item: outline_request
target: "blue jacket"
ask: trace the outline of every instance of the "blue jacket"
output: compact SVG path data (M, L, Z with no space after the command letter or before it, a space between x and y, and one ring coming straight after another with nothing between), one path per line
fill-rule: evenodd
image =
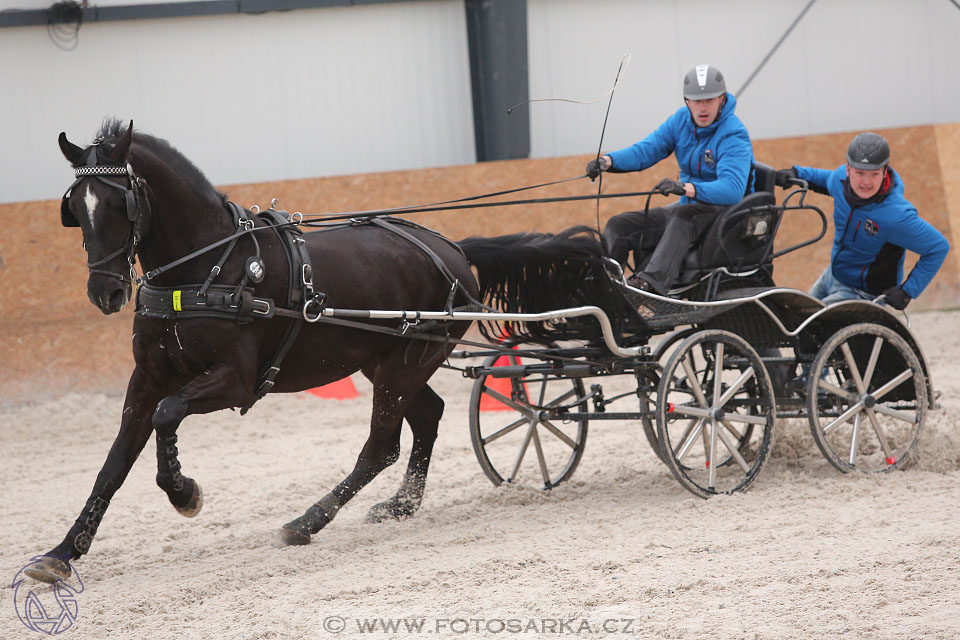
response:
M628 147L608 154L612 161L612 170L621 172L644 170L675 153L680 170L680 182L691 182L696 188L696 201L710 204L731 205L740 201L746 193L753 157L753 152L748 132L740 120L734 115L736 100L732 94L726 93L726 102L715 122L704 128L695 126L688 108L683 106L646 138ZM690 203L690 199L685 196L679 202Z
M911 298L916 298L926 287L940 268L950 248L948 241L938 230L920 217L915 208L904 196L904 185L898 174L891 169L892 181L889 194L880 201L853 208L844 195L844 183L846 179L846 164L833 171L806 167L796 167L799 177L826 191L834 200L834 218L835 234L831 258L832 275L843 284L877 295L899 284ZM903 278L904 249L919 254L920 258L904 283Z

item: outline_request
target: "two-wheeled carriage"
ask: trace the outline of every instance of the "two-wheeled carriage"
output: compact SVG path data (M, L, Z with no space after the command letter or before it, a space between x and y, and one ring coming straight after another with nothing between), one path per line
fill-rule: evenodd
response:
M572 476L584 452L589 423L610 420L639 422L652 448L684 487L700 497L746 489L758 475L770 450L777 418L807 418L814 440L830 463L842 472L894 470L907 464L934 398L924 355L907 325L885 307L874 302L852 301L828 306L800 291L774 287L772 279L772 259L822 238L827 222L821 210L803 203L805 185L789 194L780 205L774 201L771 169L756 166L758 191L724 213L686 259L682 284L667 298L629 288L615 264L608 275L621 288L626 306L603 311L600 324L582 320L583 310L560 310L551 315L554 344L544 344L550 329L524 336L511 325L501 326L508 352L457 351L461 357L485 356L482 364L465 367L465 375L475 380L470 403L470 433L479 464L492 483L532 481L550 489ZM783 216L804 211L818 213L822 224L819 236L775 253L772 242ZM609 398L603 388L604 379L625 376L635 382L629 391Z

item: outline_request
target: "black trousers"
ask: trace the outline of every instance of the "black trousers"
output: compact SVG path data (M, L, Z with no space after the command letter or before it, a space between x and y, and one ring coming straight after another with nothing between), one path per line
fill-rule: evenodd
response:
M638 269L638 274L650 283L658 293L665 294L676 282L685 256L693 244L709 227L726 206L701 203L684 204L650 209L645 215L643 211L629 211L612 217L605 226L603 236L608 253L622 265L626 264L630 251L634 251L634 259Z

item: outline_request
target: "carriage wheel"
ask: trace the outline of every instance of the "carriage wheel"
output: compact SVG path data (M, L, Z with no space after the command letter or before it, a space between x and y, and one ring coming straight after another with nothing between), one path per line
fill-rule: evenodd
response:
M588 420L576 417L588 410L583 380L533 374L523 378L495 378L485 375L475 380L470 401L470 433L475 453L486 476L496 485L521 481L535 482L545 489L550 489L572 476L582 456L588 429ZM545 411L559 410L569 415L564 420L544 418ZM485 360L484 367L492 367L499 356L491 356ZM521 364L517 356L507 356L510 365Z
M657 381L662 377L663 364L677 344L697 331L693 326L673 332L665 337L656 348L653 354L653 359L657 363L654 368L655 381L648 380L646 376L638 374L638 384L647 390L647 385L652 385L646 394L639 394L641 399L640 410L644 412L650 411L652 399L656 394ZM642 417L641 423L646 439L658 457L664 464L668 463L658 440L656 423L654 418Z
M648 442L659 459L667 465L665 455L661 449L656 430L656 424L652 418L648 417L641 417L641 426ZM651 396L655 389L648 390L646 386L657 386L649 380L644 377L638 375L638 381L640 401L640 411L644 413L649 412L653 403Z
M771 447L776 408L770 377L755 350L742 338L726 331L706 330L690 336L672 354L665 365L658 389L657 418L658 439L667 464L676 478L686 489L703 498L722 493L729 494L746 488L757 476Z
M923 423L928 399L925 378L919 359L902 336L884 326L864 323L850 326L838 331L821 347L810 369L807 385L807 411L813 436L823 454L832 465L842 472L883 472L902 467L907 462L911 450L918 440Z

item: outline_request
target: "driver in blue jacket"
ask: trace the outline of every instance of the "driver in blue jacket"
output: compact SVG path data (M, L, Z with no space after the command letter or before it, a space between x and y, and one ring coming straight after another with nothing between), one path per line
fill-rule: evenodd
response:
M889 166L890 150L887 141L879 134L868 132L857 135L849 145L846 164L832 170L796 166L776 172L777 186L788 187L791 179L799 178L807 181L813 191L833 196L835 234L830 263L809 293L827 304L852 299L874 299L883 293L887 304L901 311L924 290L941 267L950 248L948 241L938 230L919 216L917 210L904 196L904 185L898 173ZM903 270L906 249L920 255L919 259L905 280Z
M682 196L676 205L652 209L645 215L643 211L630 211L612 217L605 226L603 236L609 255L623 266L633 250L637 271L627 280L627 284L642 290L665 294L676 281L685 255L694 242L708 229L719 213L742 199L747 191L753 156L749 133L735 114L736 98L726 91L724 76L713 66L699 64L685 75L683 85L685 104L650 135L629 147L602 156L587 164L587 175L594 180L602 171L625 172L645 170L674 153L680 168L679 180L664 179L655 188L664 195L673 194Z

